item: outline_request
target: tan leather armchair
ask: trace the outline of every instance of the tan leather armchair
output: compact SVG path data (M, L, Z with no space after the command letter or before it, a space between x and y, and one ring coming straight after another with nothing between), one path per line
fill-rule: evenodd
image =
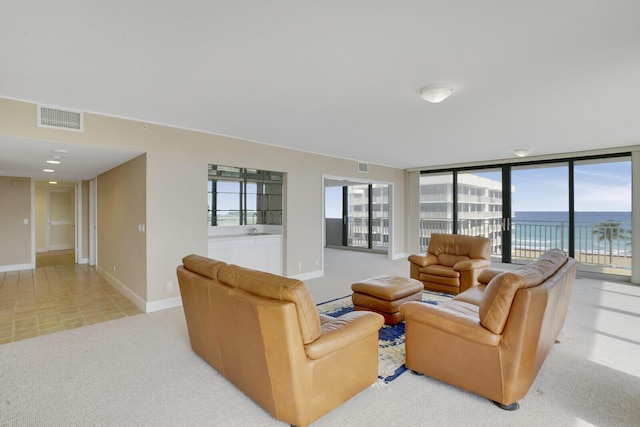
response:
M434 233L430 235L430 240L426 255L412 255L408 257L410 264L410 277L422 281L425 289L455 294L462 292L477 284L477 278L480 273L491 265L491 244L489 238L462 235Z
M406 338L406 368L488 398L504 409L513 410L519 407L518 400L525 396L563 327L578 263L559 250L551 250L542 255L539 259L514 271L504 272L485 270L480 277L480 284L458 295L448 302L436 306L417 302L406 302L400 309L405 318Z
M377 313L362 311L348 313L337 318L319 314L307 287L301 281L236 266L196 255L188 255L177 269L177 273L188 331L192 349L220 373L274 417L291 425L306 426L378 380L378 332L383 324L383 317Z

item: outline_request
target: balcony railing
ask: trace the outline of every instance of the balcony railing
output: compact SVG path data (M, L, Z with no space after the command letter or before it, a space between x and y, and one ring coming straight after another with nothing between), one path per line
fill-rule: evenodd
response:
M631 223L608 223L596 224L575 222L574 255L582 271L592 271L623 275L630 275L632 258L631 247ZM538 258L540 254L550 249L559 248L569 253L569 222L521 221L513 220L511 226L512 233L511 242L511 257L513 263L522 263ZM459 221L458 234L490 237L492 244L492 255L502 257L502 221L499 217L482 221L465 220ZM426 252L429 241L429 236L433 233L452 233L452 221L448 219L421 219L420 224L420 247L422 252Z
M368 248L368 242L369 238L368 234L369 226L369 222L367 218L348 218L348 245L354 247ZM382 249L386 250L388 243L389 230L387 221L375 220L372 230L371 241L373 249Z

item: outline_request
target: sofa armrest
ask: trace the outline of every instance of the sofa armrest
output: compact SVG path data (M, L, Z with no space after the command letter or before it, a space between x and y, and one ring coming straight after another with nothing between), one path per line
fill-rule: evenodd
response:
M420 255L412 255L408 257L408 260L412 263L422 267L429 265L436 264L438 263L438 259L435 255L429 254L428 254L424 256Z
M468 315L464 314L464 307L458 311L456 305L463 306L465 302L453 303L453 300L450 307L443 305L436 306L419 302L408 302L403 304L399 309L405 318L405 324L410 328L410 323L415 322L430 326L453 336L457 336L480 344L491 346L498 346L501 341L502 336L494 333L483 327L476 316Z
M457 271L465 271L474 270L491 267L491 261L484 259L470 259L468 260L460 261L453 266L453 269Z
M332 320L324 321L321 326L322 330L321 336L312 342L305 345L305 350L307 357L314 360L319 359L333 352L340 350L373 334L377 334L384 323L384 319L382 315L376 313L365 311L354 311L345 314Z
M487 284L495 277L500 274L504 272L504 271L489 268L482 271L479 275L477 279L480 284Z

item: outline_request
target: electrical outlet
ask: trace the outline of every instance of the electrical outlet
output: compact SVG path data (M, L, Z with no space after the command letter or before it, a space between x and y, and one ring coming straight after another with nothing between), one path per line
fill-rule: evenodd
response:
M116 273L116 265L113 265L113 269L112 267L113 270L113 273Z
M298 269L302 269L302 262L298 262Z
M173 290L173 283L171 282L167 282L166 286L167 290L167 292L172 292Z

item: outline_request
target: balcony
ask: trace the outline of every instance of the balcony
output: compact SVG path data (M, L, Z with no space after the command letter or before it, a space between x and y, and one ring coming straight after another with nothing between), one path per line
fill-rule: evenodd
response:
M575 222L574 256L579 263L579 271L585 271L630 276L632 263L631 242L631 223L604 223L598 224ZM522 221L512 220L511 257L513 263L522 264L538 258L541 253L553 248L559 248L569 253L569 222ZM459 220L458 234L490 237L492 243L492 255L502 258L502 221L499 217L488 220ZM420 224L420 250L425 253L431 233L452 233L452 223L451 219L421 219Z

